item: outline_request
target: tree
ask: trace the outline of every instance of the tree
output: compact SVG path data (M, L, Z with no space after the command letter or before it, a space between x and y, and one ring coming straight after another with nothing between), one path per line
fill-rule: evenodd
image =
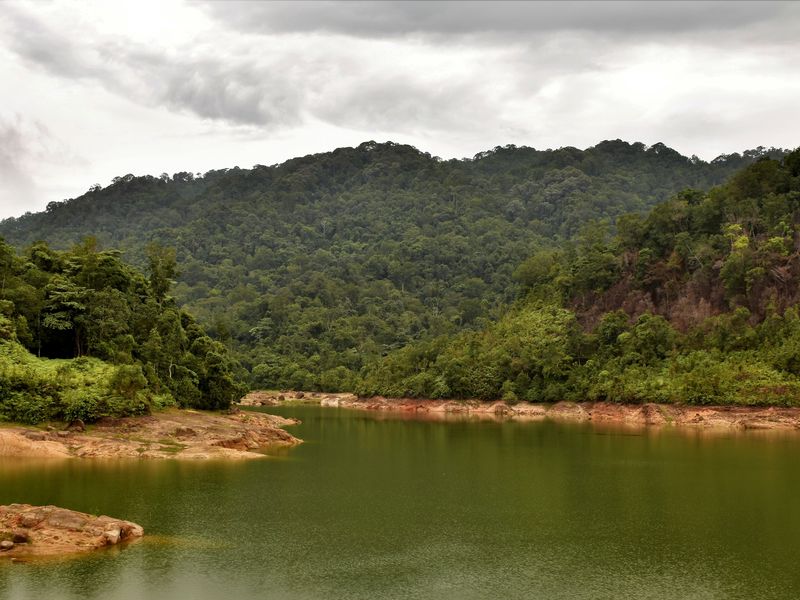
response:
M163 302L175 278L178 274L175 248L166 248L154 242L147 245L146 250L150 285L155 297L158 302Z

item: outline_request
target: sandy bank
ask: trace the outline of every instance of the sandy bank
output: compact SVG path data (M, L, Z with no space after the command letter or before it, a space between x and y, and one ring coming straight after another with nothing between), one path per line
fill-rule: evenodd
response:
M420 414L433 419L447 419L460 415L465 417L497 420L508 419L533 421L547 419L560 421L587 422L636 426L672 426L715 429L752 430L800 430L800 408L728 406L698 406L667 404L621 404L602 402L540 404L523 402L511 405L501 401L487 402L474 400L456 401L452 400L392 399L380 397L360 398L352 394L311 393L307 392L262 392L250 393L239 403L244 406L267 406L290 402L303 402L344 408Z
M298 421L277 416L250 412L226 415L184 410L171 410L147 416L105 420L81 430L64 431L52 427L47 429L18 427L0 427L0 456L34 458L128 458L161 459L245 459L263 457L257 450L270 446L291 446L301 442L282 428Z
M143 528L135 523L105 516L95 516L53 506L33 506L26 504L12 504L0 507L0 559L7 558L17 559L33 557L66 555L91 551L100 548L134 540L143 536Z

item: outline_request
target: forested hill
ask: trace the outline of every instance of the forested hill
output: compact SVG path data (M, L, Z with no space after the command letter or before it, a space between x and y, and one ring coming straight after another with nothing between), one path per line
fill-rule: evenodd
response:
M200 177L187 172L158 177L125 175L104 189L97 186L77 199L48 205L47 211L0 222L0 236L20 249L40 239L64 249L93 234L103 247L122 247L128 260L144 266L144 247L151 241L176 248L180 273L174 294L218 338L240 353L243 363L252 369L259 386L348 388L365 362L414 340L482 325L484 318L516 296L513 270L540 247L574 236L587 222L646 210L685 188L708 189L762 156L782 156L782 150L757 150L720 157L710 162L685 157L660 143L649 147L617 141L606 141L584 151L573 148L539 151L529 148L499 147L468 160L440 160L409 146L368 142L356 147L295 159L277 166L211 171Z
M484 329L412 344L391 354L365 371L358 392L395 396L504 398L509 401L606 400L621 402L684 402L706 404L763 404L800 405L800 148L780 160L761 160L737 173L730 181L705 193L684 192L654 208L648 216L631 215L619 220L615 237L600 227L588 227L575 241L535 253L515 273L526 290L520 301L497 322Z

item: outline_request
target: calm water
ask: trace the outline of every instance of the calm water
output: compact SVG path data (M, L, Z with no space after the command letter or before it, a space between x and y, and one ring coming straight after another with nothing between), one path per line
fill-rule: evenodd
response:
M743 599L800 598L800 436L707 436L638 432L612 432L552 424L409 421L334 409L295 407L273 411L303 419L303 425L291 429L307 443L280 456L241 464L189 464L173 462L49 463L3 460L0 464L0 503L55 504L83 511L124 517L144 525L148 537L140 543L75 560L16 564L0 561L0 599L207 599L284 598L289 599L390 598Z

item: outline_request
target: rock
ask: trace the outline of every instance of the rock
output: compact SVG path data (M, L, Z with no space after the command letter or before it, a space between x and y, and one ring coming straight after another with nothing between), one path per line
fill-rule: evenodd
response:
M106 541L110 545L116 545L120 541L121 533L120 529L115 528L105 531L103 535Z
M506 415L510 413L511 409L506 403L502 402L498 402L493 405L492 409L495 415Z
M85 427L85 423L81 419L77 419L72 421L67 428L68 431L73 431L84 432L86 428Z
M278 397L278 400L281 401L285 401L285 396L282 394L281 393Z
M742 421L741 425L744 429L761 430L768 430L777 428L776 423L767 420L759 419L750 419Z
M71 436L71 432L67 431L57 431L56 433L57 437L62 438L67 438Z
M584 407L576 403L570 402L558 402L551 407L547 412L547 417L551 419L571 421L578 421L578 422L590 420L591 417Z
M193 437L197 436L197 432L193 429L189 427L177 427L174 433L174 437Z
M231 438L222 439L212 443L213 446L243 451L249 449L248 442L242 434Z
M301 399L305 397L305 393L303 392L297 392L295 395L295 396L297 399Z
M15 530L12 534L12 542L16 544L25 543L29 543L29 536L27 532L22 530Z
M36 526L44 520L44 515L39 512L31 511L33 512L27 512L22 515L19 520L19 526L30 529Z
M143 529L137 524L105 516L95 516L54 506L33 506L25 504L0 505L0 530L10 533L11 540L6 540L0 543L0 548L6 556L13 557L68 555L92 550L143 536Z
M658 404L651 403L647 403L642 406L642 416L643 420L646 425L662 425L667 423L667 420Z
M85 528L89 521L86 516L81 513L65 509L61 509L55 508L45 518L46 525L62 529L67 529L73 531L80 531Z
M27 430L22 434L31 441L44 441L46 438L46 434L42 432L38 431Z

